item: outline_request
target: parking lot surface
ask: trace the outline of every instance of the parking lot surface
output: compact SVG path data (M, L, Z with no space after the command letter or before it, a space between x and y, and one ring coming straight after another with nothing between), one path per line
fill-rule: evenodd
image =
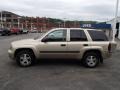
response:
M96 68L92 69L86 68L81 65L79 61L73 60L41 60L37 65L30 67L26 68L22 68L18 66L17 66L16 62L13 61L9 59L7 52L10 46L10 43L13 41L22 39L33 38L39 36L41 36L41 34L35 33L32 33L28 34L20 35L4 36L0 36L0 90L120 90L120 50L117 50L110 59L105 60L104 63L105 64L100 64L100 66Z

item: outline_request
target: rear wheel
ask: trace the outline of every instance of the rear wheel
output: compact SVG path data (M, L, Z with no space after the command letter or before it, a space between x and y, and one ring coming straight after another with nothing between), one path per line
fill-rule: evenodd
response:
M33 53L34 52L32 52L28 50L23 50L19 52L18 52L16 56L16 60L18 64L19 65L23 67L27 67L33 65L35 61L35 57Z
M85 66L90 68L94 68L94 67L98 66L99 63L101 58L100 58L99 54L98 54L94 52L89 52L85 54L83 58L83 61L82 61L84 65Z

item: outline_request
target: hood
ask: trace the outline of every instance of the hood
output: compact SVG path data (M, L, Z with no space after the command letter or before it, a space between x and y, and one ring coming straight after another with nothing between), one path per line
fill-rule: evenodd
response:
M25 40L21 40L12 42L12 45L17 45L15 46L22 45L33 45L37 43L37 40L31 39L23 39Z

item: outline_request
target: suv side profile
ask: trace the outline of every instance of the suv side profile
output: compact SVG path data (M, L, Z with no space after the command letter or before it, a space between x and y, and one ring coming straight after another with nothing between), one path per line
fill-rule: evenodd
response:
M81 60L82 64L87 67L92 68L93 68L99 65L100 62L103 62L103 59L109 58L115 50L116 46L117 45L115 41L109 41L107 37L103 31L97 30L88 29L74 28L57 28L51 30L45 34L40 38L36 39L37 40L31 39L23 40L12 42L11 45L10 49L8 51L10 58L11 58L17 61L18 65L25 67L33 65L36 61L36 60L43 59L56 59L54 58L63 59L76 59Z

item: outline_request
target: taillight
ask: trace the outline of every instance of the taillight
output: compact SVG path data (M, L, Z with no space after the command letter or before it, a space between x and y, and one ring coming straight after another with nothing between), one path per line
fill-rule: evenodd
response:
M108 50L111 54L111 43L109 43Z

